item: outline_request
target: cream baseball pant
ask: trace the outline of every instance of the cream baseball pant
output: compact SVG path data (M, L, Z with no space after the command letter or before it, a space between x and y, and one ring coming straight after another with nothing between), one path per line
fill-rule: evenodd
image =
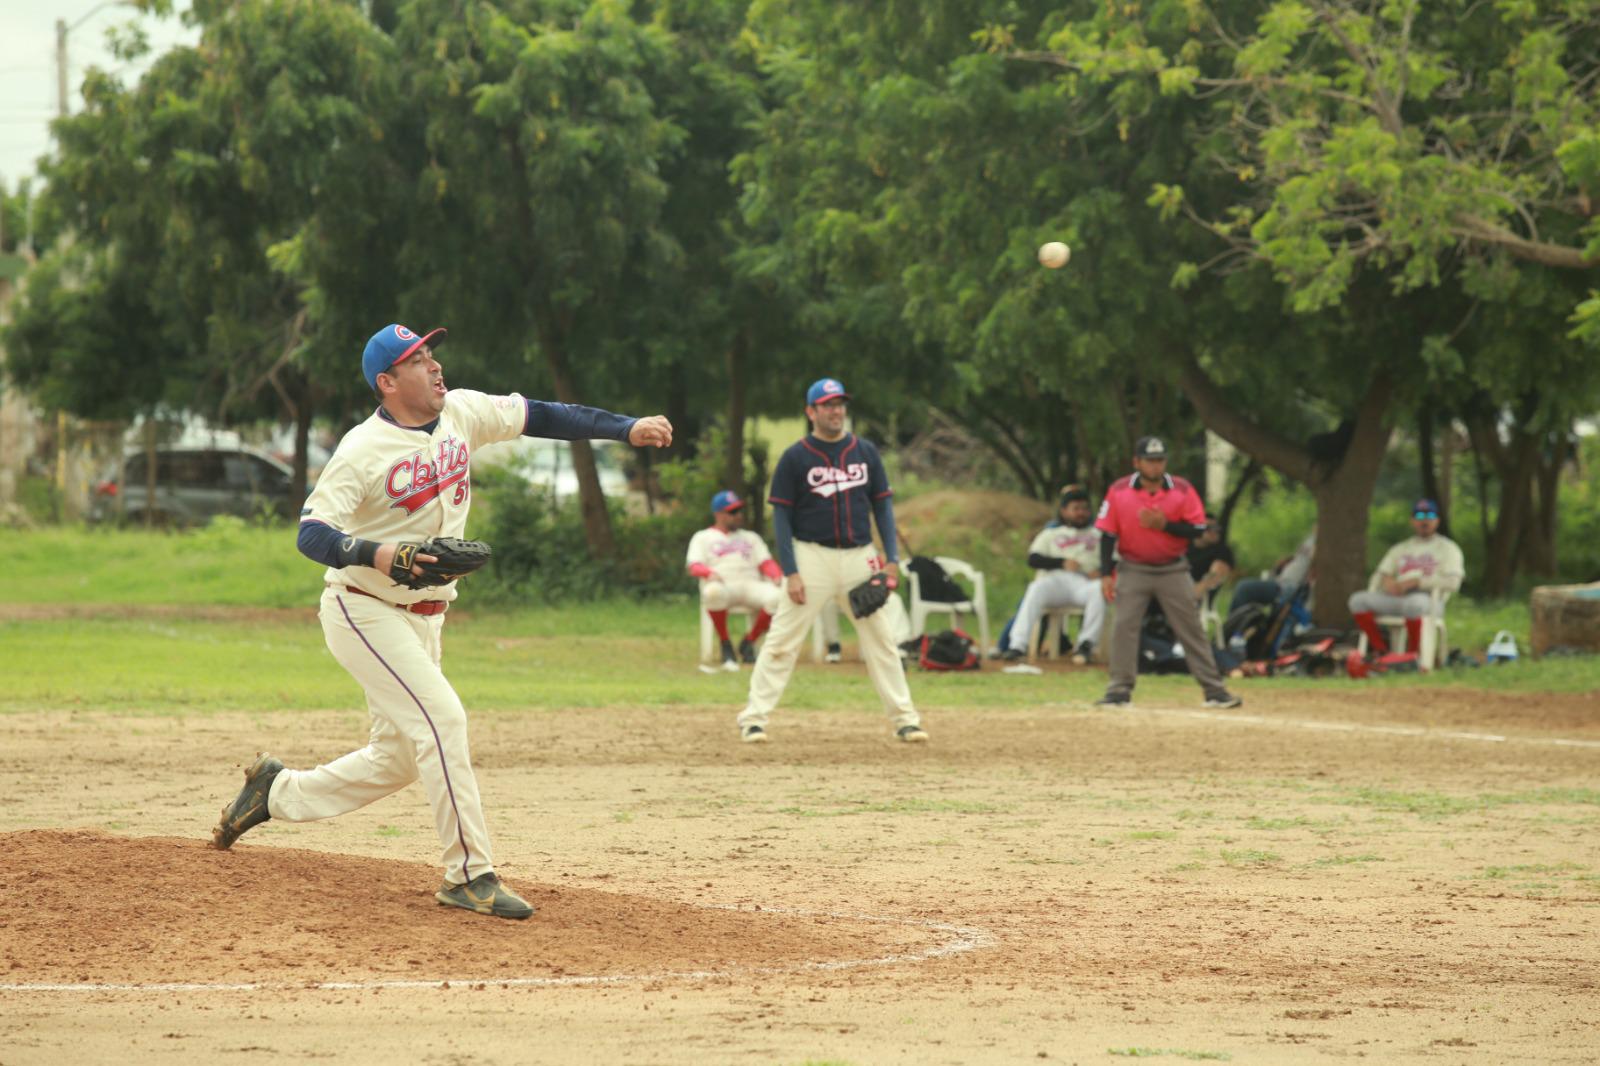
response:
M833 549L805 542L794 543L797 570L805 588L805 604L796 604L785 592L753 670L747 706L736 719L740 727L766 725L791 677L799 650L817 615L829 601L848 611L848 591L873 575L876 552L871 546L847 549ZM887 609L881 609L864 619L853 619L869 675L894 728L920 724L920 716L913 705Z
M700 582L700 596L702 607L708 611L719 611L737 607L756 609L775 614L780 605L780 600L786 598L781 588L767 580L733 582L707 579Z
M1105 603L1099 579L1063 569L1040 572L1027 588L1011 629L1008 647L1028 652L1028 641L1045 610L1067 607L1083 608L1084 613L1077 642L1098 643L1104 623Z
M446 881L458 885L494 868L468 743L464 706L440 669L443 614L424 616L403 611L383 601L329 585L322 598L319 612L328 649L365 690L372 724L367 746L312 770L283 770L273 783L268 802L270 816L290 822L314 821L349 813L421 780L431 807L442 850Z
M1414 618L1428 617L1432 615L1432 597L1429 591L1415 590L1409 593L1397 596L1378 591L1363 591L1352 594L1347 603L1352 615L1365 612Z

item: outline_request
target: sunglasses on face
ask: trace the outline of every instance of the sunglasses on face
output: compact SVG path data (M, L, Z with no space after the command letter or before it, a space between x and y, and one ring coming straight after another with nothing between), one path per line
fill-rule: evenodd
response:
M1414 519L1421 520L1436 520L1440 516L1435 512L1416 512L1413 516Z

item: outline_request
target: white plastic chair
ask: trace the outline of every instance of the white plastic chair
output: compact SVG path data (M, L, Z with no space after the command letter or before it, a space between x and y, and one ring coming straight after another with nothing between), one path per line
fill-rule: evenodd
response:
M1431 589L1429 611L1422 619L1420 647L1416 649L1407 647L1406 651L1417 651L1419 664L1423 669L1435 669L1443 665L1448 657L1449 648L1445 609L1451 595L1448 590ZM1399 615L1377 615L1374 621L1388 632L1391 650L1404 646L1406 617ZM1380 591L1382 576L1375 573L1369 582L1368 591ZM1367 654L1369 641L1363 632L1358 639L1358 649L1363 656Z
M699 658L701 662L710 662L718 657L719 648L715 628L706 610L696 600L695 607L700 621L700 649ZM811 657L814 662L821 662L824 657L824 644L820 614L813 624L811 632ZM747 620L745 629L748 633L748 627L756 612L752 608L737 606L728 608L730 617L735 614L744 615Z
M1066 606L1054 608L1048 608L1041 612L1040 618L1032 633L1028 634L1027 644L1028 660L1033 661L1038 657L1039 629L1043 629L1044 654L1048 658L1057 660L1060 656L1061 638L1066 631L1068 619L1075 616L1079 619L1080 633L1084 611L1083 607Z
M989 631L984 574L963 560L940 556L933 559L951 577L964 579L970 584L972 591L970 600L952 603L922 599L918 575L908 567L905 572L908 576L910 588L910 624L913 637L925 634L928 615L938 613L949 613L952 617L952 626L959 626L961 614L975 615L979 626L980 647L987 649L989 645Z

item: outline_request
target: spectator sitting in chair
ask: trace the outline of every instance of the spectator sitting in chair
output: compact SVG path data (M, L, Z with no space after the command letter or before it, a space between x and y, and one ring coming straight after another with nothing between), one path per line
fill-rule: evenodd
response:
M1191 576L1195 585L1196 596L1203 608L1213 602L1217 591L1234 576L1235 556L1230 546L1224 541L1222 530L1214 514L1206 512L1206 530L1192 544L1188 553Z
M733 491L716 492L711 504L714 524L694 534L687 551L687 572L700 581L700 599L720 638L723 670L738 671L740 662L755 663L755 643L765 633L780 602L782 573L761 537L743 529L743 502ZM728 628L728 612L736 606L760 611L735 652Z
M1314 526L1298 545L1293 553L1278 560L1271 571L1272 576L1241 581L1235 589L1230 605L1230 612L1245 604L1256 603L1271 605L1294 596L1302 586L1311 583L1311 573L1316 541L1316 530Z
M1411 521L1414 536L1391 547L1380 562L1372 580L1377 588L1354 593L1348 601L1355 623L1367 637L1374 652L1381 654L1390 650L1385 635L1375 619L1378 614L1402 616L1405 620L1407 651L1416 653L1420 647L1423 618L1430 614L1433 590L1453 592L1459 589L1464 575L1464 556L1459 546L1438 532L1440 518L1438 504L1425 498L1415 502Z
M1041 530L1029 547L1028 566L1038 572L1027 590L1007 635L1002 658L1013 661L1027 657L1027 643L1045 610L1066 607L1080 607L1085 611L1073 662L1084 665L1090 659L1104 623L1105 605L1099 580L1100 531L1092 525L1093 515L1087 491L1071 486L1061 494L1057 508L1062 523Z

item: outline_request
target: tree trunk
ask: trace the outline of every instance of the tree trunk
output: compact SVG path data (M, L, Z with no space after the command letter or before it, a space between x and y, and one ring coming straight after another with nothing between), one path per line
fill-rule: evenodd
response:
M1314 617L1319 626L1344 626L1349 620L1347 597L1367 584L1365 551L1370 502L1391 432L1384 423L1393 391L1392 381L1382 372L1374 378L1360 404L1343 455L1319 463L1307 447L1256 423L1236 409L1222 391L1205 374L1190 355L1179 359L1181 385L1186 395L1206 426L1254 459L1309 487L1318 503L1317 540L1313 566L1316 582Z
M616 553L615 542L609 514L600 484L592 446L587 440L571 441L573 468L579 484L580 507L591 557L597 559L613 559ZM581 402L571 375L565 353L548 331L542 331L541 342L557 400L562 403L576 404Z
M1548 434L1548 448L1537 448L1532 479L1533 496L1526 515L1521 543L1521 565L1523 572L1532 576L1551 577L1557 573L1557 531L1559 480L1569 449L1569 439L1565 430Z
M1435 423L1432 409L1425 402L1418 414L1418 437L1421 495L1436 501L1440 507L1439 533L1450 537L1450 517L1447 504L1447 495L1441 492L1435 464Z
M726 364L728 383L727 387L726 430L727 434L724 464L724 482L729 488L742 489L744 479L744 436L746 412L746 388L745 371L748 343L746 332L739 330L727 349Z

